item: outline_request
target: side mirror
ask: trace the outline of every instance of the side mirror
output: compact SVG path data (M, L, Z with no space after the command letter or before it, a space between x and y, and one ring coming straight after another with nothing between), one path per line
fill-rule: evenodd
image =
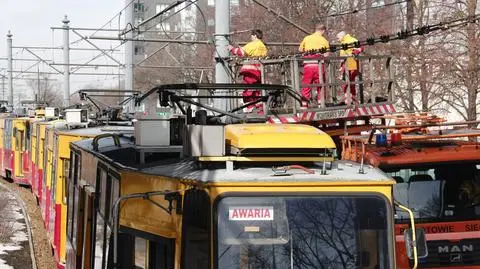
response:
M412 260L416 258L424 258L428 256L428 250L426 241L425 232L423 228L416 228L415 230L415 234L414 234L412 229L410 228L405 230L404 234L406 249L407 254L408 258ZM414 253L414 245L416 242L416 253Z

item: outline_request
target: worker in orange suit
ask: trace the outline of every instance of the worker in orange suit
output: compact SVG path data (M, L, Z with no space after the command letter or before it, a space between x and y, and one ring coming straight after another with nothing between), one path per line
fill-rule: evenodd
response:
M329 50L329 42L324 36L326 28L323 24L317 23L315 26L315 32L312 34L305 37L301 43L299 49L300 52L305 53L311 51L320 50L324 49L325 50ZM318 53L306 55L304 58L306 58L303 63L303 71L302 84L319 84L319 62L318 58L324 57L328 55L328 51L324 53ZM308 103L312 97L312 89L308 87L301 88L301 93L304 99L302 102L302 107L307 107ZM317 102L321 100L322 97L321 92L321 87L317 87ZM326 82L325 71L325 67L326 66L322 65L322 73L323 81ZM308 60L308 58L312 58L312 60ZM317 60L313 60L314 57ZM325 89L327 87L322 87Z
M234 47L229 45L228 50L234 55L242 57L264 57L267 55L268 51L265 45L262 40L263 38L263 34L261 30L256 29L251 32L251 41L242 47ZM247 65L243 65L240 70L240 74L243 78L243 82L246 84L254 84L261 83L261 77L260 64L249 64ZM245 104L257 100L260 95L261 97L261 91L259 90L245 89L242 94L243 96L243 101ZM247 108L250 112L253 108L257 108L257 113L263 114L263 103L257 103L256 105L252 105Z
M353 57L348 57L358 55L365 49L363 47L357 48L351 47L354 43L359 41L357 39L343 31L337 34L338 41L343 45L346 44L350 45L348 49L344 49L340 50L340 56L347 56L348 58L342 63L341 69L341 73L344 78L348 75L350 83L350 93L351 99L348 100L347 89L348 86L346 82L342 87L343 91L345 95L345 103L350 104L354 101L356 101L356 87L355 82L356 78L360 75L359 68L359 64L358 60Z

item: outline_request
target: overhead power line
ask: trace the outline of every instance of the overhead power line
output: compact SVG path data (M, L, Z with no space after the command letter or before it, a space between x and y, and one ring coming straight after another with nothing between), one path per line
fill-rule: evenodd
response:
M329 46L331 47L308 51L304 53L300 53L285 55L270 56L261 58L249 58L252 59L270 59L292 57L316 54L321 54L329 52L336 52L340 50L345 50L353 48L359 48L363 46L372 46L379 43L388 43L392 41L405 39L416 36L422 36L434 32L447 30L464 26L470 23L475 23L480 21L480 14L461 18L429 25L422 26L412 30L403 30L399 32L387 35L382 35L378 37L372 36L364 40L346 44L333 44Z
M129 29L127 28L119 34L119 36L123 36L130 32L138 29L142 26L154 20L158 17L161 16L166 13L187 1L188 0L180 0L171 4L164 9L143 21L136 26L130 25L131 26Z
M336 17L343 16L351 14L354 14L363 11L382 8L395 5L406 3L411 1L413 0L402 0L394 2L383 4L384 5L372 6L358 9L354 9L347 11L345 11L333 14L326 15L325 17Z
M329 14L321 17L319 18L336 17L343 16L369 10L382 8L399 4L406 3L413 0L399 0L399 1L383 4L384 5L372 6L363 8L340 12L339 13ZM270 7L266 5L258 0L251 0L255 3L269 12L273 14L282 20L296 28L301 31L305 33L309 33L309 31L308 31L288 18L284 16Z
M125 10L137 0L133 0L129 2L125 7L112 17L112 18L99 28L97 29L100 30L104 28L108 25L116 18L120 16L124 10ZM95 34L99 31L95 31L95 32L91 34L93 35Z

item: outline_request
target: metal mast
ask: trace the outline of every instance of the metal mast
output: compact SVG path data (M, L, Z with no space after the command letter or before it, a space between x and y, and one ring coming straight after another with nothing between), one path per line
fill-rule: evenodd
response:
M125 90L133 91L133 54L134 46L133 41L129 40L129 41L125 42L125 77L124 81L125 85ZM125 16L125 21L126 29L129 27L133 28L134 20L134 5L131 0L125 0L127 6ZM132 39L134 31L132 30L126 34L126 39ZM132 105L128 105L124 108L127 112L131 112Z
M13 64L12 53L12 36L13 36L10 31L9 31L7 35L7 55L8 59L7 76L8 85L9 93L8 105L12 108L13 108L13 72L12 68Z
M229 56L229 53L227 47L229 44L228 37L230 30L230 1L222 0L215 0L215 37L216 57L217 61L215 67L215 79L216 83L231 83L228 67L223 60L224 58ZM219 109L228 110L226 100L218 99L214 99L214 106ZM219 95L224 96L228 94L228 91L224 90L217 90L214 95Z
M70 92L70 72L69 67L70 69L69 52L69 30L70 32L69 25L69 21L66 15L65 16L62 22L63 22L63 55L64 59L63 63L65 64L64 69L63 76L64 74L64 96L63 104L64 108L69 106Z

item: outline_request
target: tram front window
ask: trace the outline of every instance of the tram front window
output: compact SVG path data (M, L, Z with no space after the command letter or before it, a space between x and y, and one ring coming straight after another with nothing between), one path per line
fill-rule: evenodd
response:
M384 198L372 196L319 196L249 197L225 197L217 203L217 234L216 264L218 269L293 269L309 269L324 268L329 269L372 268L379 269L392 268L391 244L392 230L389 222L392 218L390 207Z

